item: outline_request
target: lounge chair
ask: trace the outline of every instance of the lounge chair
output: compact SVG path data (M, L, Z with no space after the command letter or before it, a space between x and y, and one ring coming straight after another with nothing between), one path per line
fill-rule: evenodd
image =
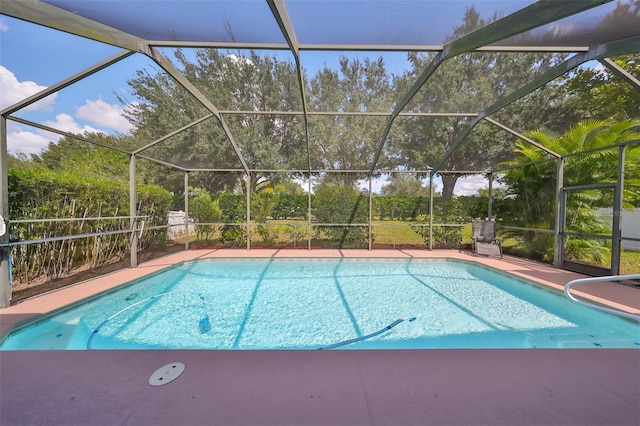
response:
M472 240L472 252L478 255L493 255L502 257L502 251L501 240L496 237L496 225L495 221L485 220L484 221L474 222L472 224L473 233Z

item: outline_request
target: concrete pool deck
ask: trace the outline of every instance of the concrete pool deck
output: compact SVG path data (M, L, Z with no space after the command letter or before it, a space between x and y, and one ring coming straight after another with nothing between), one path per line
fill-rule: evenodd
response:
M524 425L640 425L640 349L565 349L472 350L318 351L0 351L0 424L103 425L463 425L515 424ZM34 298L0 311L1 336L8 332L14 324L183 261L201 258L297 257L446 258L477 262L560 290L567 281L585 276L510 257L499 259L472 256L467 252L408 250L224 250L184 251ZM640 289L625 285L600 283L578 286L573 292L633 313L640 313ZM150 387L148 377L164 364L178 361L186 363L185 373L172 383L159 387Z

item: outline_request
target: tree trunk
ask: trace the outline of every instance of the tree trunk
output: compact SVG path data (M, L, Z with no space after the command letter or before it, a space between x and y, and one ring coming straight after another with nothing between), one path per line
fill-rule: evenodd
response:
M451 198L453 197L455 185L459 177L457 174L441 174L443 184L443 188L442 193L443 198Z

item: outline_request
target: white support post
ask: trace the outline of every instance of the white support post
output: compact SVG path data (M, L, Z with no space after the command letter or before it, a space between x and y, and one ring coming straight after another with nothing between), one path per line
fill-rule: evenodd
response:
M251 181L249 173L246 176L246 193L247 191L246 201L246 249L250 251L251 245L251 233L250 224L251 219L250 212L251 190L250 185Z
M372 176L373 175L369 174L368 184L369 196L369 231L368 246L368 250L371 251L372 250L373 236L373 230L372 223L373 219L372 200Z
M132 229L130 249L130 266L135 268L138 264L137 254L138 242L138 233L136 229L137 203L137 193L136 170L136 159L135 155L131 155L129 165L130 200L130 209L129 213L130 217L130 228Z
M312 225L311 216L312 209L311 202L311 195L312 187L311 176L311 172L309 172L308 185L308 227L307 225L308 233L307 231L308 237L308 250L311 250L311 242L312 236L311 223Z
M563 186L564 162L564 158L560 157L557 161L556 190L555 228L554 235L555 246L554 247L554 267L558 268L562 268L563 263L564 241L564 234L565 214L566 212L564 204Z
M430 174L429 179L429 228L428 249L431 250L433 249L433 237L432 233L433 219L433 198L434 194L433 181L433 174Z
M488 180L489 184L488 189L488 220L492 220L492 191L493 175L492 173L488 173Z
M185 215L184 219L185 227L185 251L189 249L190 227L189 229L189 173L185 171L184 182L184 207Z
M6 118L2 115L0 118L0 199L0 212L1 220L9 220L8 190L7 133ZM10 261L10 247L0 247L0 308L4 308L9 307L12 295L12 291L9 279ZM9 230L7 225L6 232L0 236L0 243L8 243L10 238Z
M620 274L621 241L621 220L623 199L624 179L625 155L625 151L626 145L619 146L618 173L617 180L614 192L612 226L612 238L611 261L611 275L616 275Z

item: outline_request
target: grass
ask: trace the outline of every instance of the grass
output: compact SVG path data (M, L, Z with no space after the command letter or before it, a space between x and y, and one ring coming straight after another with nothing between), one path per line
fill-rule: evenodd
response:
M621 274L636 274L640 273L640 251L622 250L621 257L621 261L620 270Z
M374 246L408 246L425 247L426 243L411 227L411 222L395 221L373 221ZM299 247L306 247L308 233L306 220L270 220L268 228L273 233L274 241L278 244L293 244L294 239ZM640 273L640 252L636 251L622 250L621 257L621 274ZM471 243L472 230L470 225L462 227L462 244L466 245ZM253 225L251 242L253 246L260 246L265 243ZM511 246L517 243L516 239L507 239L503 241L503 246ZM195 242L193 234L190 239ZM220 237L216 234L214 240Z
M412 222L400 221L373 221L374 246L396 246L396 245L407 246L426 247L427 243L411 228ZM268 228L277 244L291 244L295 239L298 245L305 246L307 241L308 229L306 220L268 220ZM252 246L260 246L265 244L261 236L258 232L256 225L252 225L251 234L251 242ZM462 226L462 244L468 246L471 242L472 230L471 225ZM216 232L211 239L211 243L219 242L220 233ZM196 236L191 234L190 241L196 243ZM183 243L183 238L179 237L174 240L179 243Z
M397 221L373 221L374 244L386 246L405 245L423 246L425 243L421 237L411 228L411 224L407 222Z

